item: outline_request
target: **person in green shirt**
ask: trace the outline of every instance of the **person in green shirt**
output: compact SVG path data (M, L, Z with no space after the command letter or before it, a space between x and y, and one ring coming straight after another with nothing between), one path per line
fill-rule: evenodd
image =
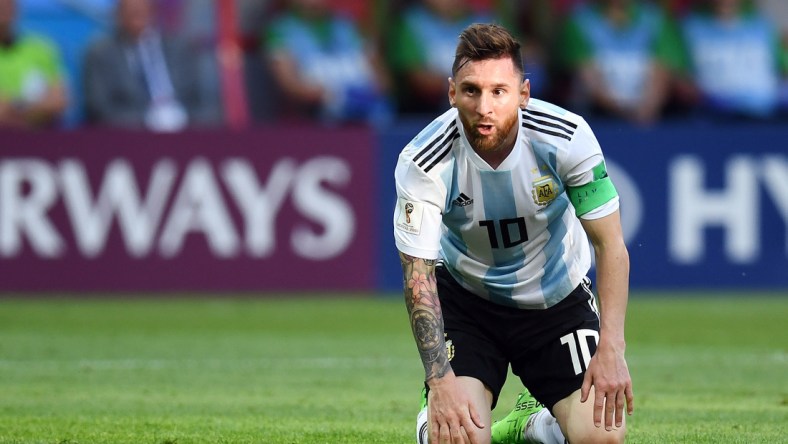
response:
M15 29L17 7L16 0L0 0L0 127L23 128L38 128L55 125L65 112L67 101L67 97L59 53L53 44L41 36L19 33Z
M655 5L628 0L597 0L580 6L572 12L562 34L562 64L574 78L574 84L579 87L574 96L580 106L585 106L589 113L645 124L658 120L669 97L672 74L680 63L680 43L676 36L675 26L666 14Z
M474 23L484 23L497 21L493 11L475 11L468 0L422 0L403 4L395 20L389 39L389 61L396 79L397 95L400 112L407 113L439 113L447 110L446 92L458 36L468 26Z
M677 96L684 102L695 108L702 116L726 119L771 119L788 110L788 53L780 40L779 31L772 19L747 0L703 0L679 20L681 41L683 45L681 75L677 77Z
M338 124L350 122L364 122L375 125L384 124L392 120L393 112L389 97L390 81L388 73L380 55L370 39L363 35L357 22L334 9L328 0L286 0L284 9L273 18L261 37L265 55L276 85L283 97L284 108L281 112L291 118L314 119L330 124Z

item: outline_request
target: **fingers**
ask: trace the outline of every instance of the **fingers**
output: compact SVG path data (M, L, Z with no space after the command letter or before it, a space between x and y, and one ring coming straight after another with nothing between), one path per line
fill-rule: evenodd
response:
M463 439L465 439L457 442L460 443L480 444L480 439L477 432L478 429L472 426L469 428L461 427Z
M485 426L481 419L481 417L478 413L474 405L472 403L469 407L470 418L475 426L481 429L483 429Z
M450 428L447 423L447 425L446 425L440 429L439 434L439 441L437 441L441 444L452 444L450 432Z
M441 424L434 422L429 431L429 437L430 443L451 444L480 444L478 436L473 431L477 429L476 424L469 424L469 427L459 424L453 424L449 422ZM481 422L479 418L476 419Z
M430 443L435 442L442 444L453 444L451 432L451 426L447 423L441 425L436 432L437 439L433 441L432 436L430 439Z
M616 412L617 398L617 392L612 392L614 393L610 393L604 397L605 401L605 430L609 431L613 429L614 416Z
M595 392L594 402L593 415L594 424L597 428L602 426L602 420L605 403L605 393L598 389Z
M475 435L472 434L470 437L467 432L467 431L464 427L460 427L461 432L463 440L462 443L476 443L475 439Z
M467 429L462 426L447 426L444 427L439 435L440 443L455 444L481 444L475 433L467 433Z
M450 426L449 432L451 437L451 444L463 444L466 442L463 438L463 435L461 431L461 427L458 425L454 426Z
M634 396L633 392L632 387L633 386L629 385L625 388L625 392L627 407L627 411L628 415L632 415L634 412Z
M622 427L623 423L623 415L625 403L625 394L621 391L616 392L615 405L615 426L618 428Z
M598 388L595 390L593 416L594 423L596 427L601 427L604 419L605 430L611 431L614 427L619 428L623 426L625 405L627 414L631 415L634 411L632 388L629 385L622 389L605 392Z
M438 422L431 419L430 421L429 434L429 443L441 443L446 442L442 440L440 435L441 431L441 426Z
M581 397L580 401L583 403L586 402L589 396L591 388L593 384L593 380L591 376L590 372L586 372L584 376L583 382L581 386Z

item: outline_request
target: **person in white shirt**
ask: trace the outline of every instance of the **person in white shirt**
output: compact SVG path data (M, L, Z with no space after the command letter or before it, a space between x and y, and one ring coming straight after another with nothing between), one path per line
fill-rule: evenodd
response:
M447 93L452 108L429 124L401 152L395 173L398 200L393 222L404 275L404 295L413 333L425 371L425 403L417 421L418 441L462 443L551 442L622 442L625 435L624 411L634 412L632 384L625 358L624 322L628 295L629 260L620 224L618 195L606 171L603 153L589 125L579 116L548 103L530 98L529 81L524 78L520 44L502 26L475 23L461 33ZM513 413L492 427L491 416L510 366L526 387ZM596 254L596 282L602 309L600 316L587 276L591 263L589 239Z

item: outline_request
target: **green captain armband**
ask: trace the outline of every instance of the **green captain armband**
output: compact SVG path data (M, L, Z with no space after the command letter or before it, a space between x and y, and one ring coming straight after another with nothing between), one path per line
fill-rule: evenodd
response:
M608 176L604 162L602 162L593 168L593 180L586 184L576 187L568 187L567 192L570 199L576 211L577 216L581 216L605 204L618 195L614 185Z

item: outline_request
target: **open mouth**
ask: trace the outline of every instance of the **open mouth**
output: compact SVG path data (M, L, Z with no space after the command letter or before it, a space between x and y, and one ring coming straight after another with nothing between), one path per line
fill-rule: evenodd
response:
M492 134L495 128L493 124L486 124L480 123L475 126L480 135L487 135Z

